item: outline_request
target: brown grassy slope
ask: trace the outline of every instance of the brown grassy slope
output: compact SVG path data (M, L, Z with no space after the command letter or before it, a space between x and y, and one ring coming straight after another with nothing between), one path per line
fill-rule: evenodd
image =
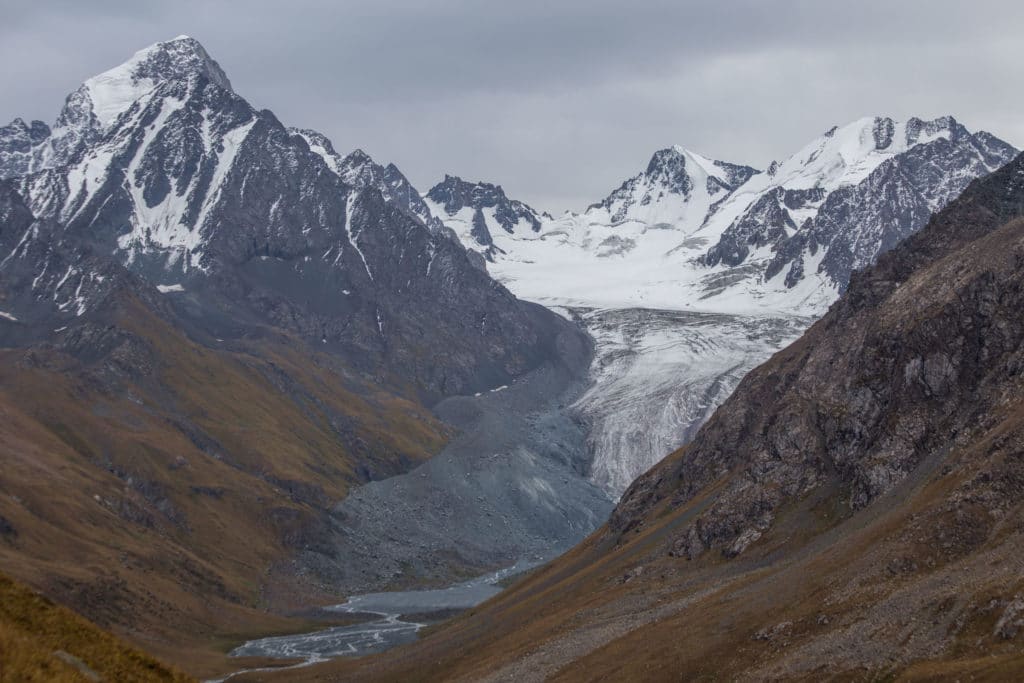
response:
M77 666L78 661L103 680L130 683L140 683L153 681L172 682L193 680L182 673L131 647L67 609L58 605L5 576L0 575L0 682L82 682L90 680L89 675ZM62 658L61 651L76 659Z
M1022 680L1024 674L1024 364L1024 220L1001 221L1024 212L1024 160L992 178L869 272L810 333L749 375L691 446L674 454L636 483L612 517L613 528L600 531L577 549L419 643L373 658L279 675L282 680L814 680Z
M988 542L968 550L935 538L956 537L956 531L945 522L948 490L957 479L937 476L915 492L907 505L880 500L876 518L866 511L838 520L827 500L807 501L784 514L777 528L747 554L729 562L711 554L694 561L668 557L662 533L673 526L669 517L613 551L599 546L595 539L498 598L413 645L375 658L275 676L252 676L242 680L532 681L537 680L728 680L919 679L956 672L980 676L974 680L1014 680L1024 660L1020 643L996 634L996 624L1024 585L1020 548L1024 519L1018 506ZM926 542L907 547L920 534ZM642 567L636 579L623 580Z
M116 333L119 345L96 362L81 362L51 347L0 350L0 568L99 623L198 674L222 668L220 651L244 636L308 626L266 613L266 608L328 598L324 589L296 582L275 592L276 605L268 604L263 584L268 572L300 546L315 541L325 508L366 475L402 471L438 450L446 437L444 428L420 405L367 385L334 363L288 340L234 341L226 351L198 344L136 302L128 301L103 335Z

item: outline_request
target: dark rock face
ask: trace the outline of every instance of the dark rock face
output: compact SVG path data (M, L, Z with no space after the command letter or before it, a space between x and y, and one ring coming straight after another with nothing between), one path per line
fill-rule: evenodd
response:
M474 230L479 220L483 226L478 238L480 244L486 246L492 243L483 218L483 210L492 208L496 222L509 233L513 233L520 223L525 222L534 233L541 229L540 214L521 201L509 199L501 186L488 183L471 183L454 176L446 175L445 180L434 186L426 195L428 199L442 205L449 215L454 215L468 206L474 210Z
M383 367L432 398L500 385L551 357L556 331L553 313L519 301L489 277L441 223L431 216L419 194L395 166L379 166L361 152L340 159L327 140L315 132L287 130L269 111L257 111L232 91L226 76L196 41L182 38L150 48L114 72L118 86L143 92L115 117L96 97L92 80L70 96L58 122L59 140L38 126L11 125L0 139L0 157L6 170L25 171L15 181L32 214L78 243L113 256L130 270L166 290L188 319L212 329L242 329L268 324L289 330L339 353L361 370L377 374ZM40 249L41 233L22 230L11 237L20 245L19 260ZM88 297L76 285L75 316L89 308ZM35 153L40 163L26 165L17 160ZM26 298L14 313L31 317ZM43 263L26 260L25 269L42 269ZM510 210L525 212L524 205L512 202ZM4 226L5 238L19 228Z
M602 209L613 211L612 222L622 222L635 206L646 206L669 193L689 199L695 187L694 170L690 165L697 163L689 153L676 146L655 152L644 172L627 180L602 201L591 205L587 210ZM716 160L709 162L715 171L708 171L705 182L707 193L713 197L721 192L724 197L755 175L758 171L750 167Z
M764 280L771 280L785 270L785 286L792 288L806 277L806 262L824 252L816 269L843 291L853 271L874 263L878 256L923 227L930 217L963 191L970 181L1002 166L1016 154L1015 148L985 132L972 133L950 116L929 121L914 118L907 121L905 143L913 146L883 162L861 182L832 189L817 187L800 190L773 188L756 200L726 231L701 259L704 264L737 266L747 260L752 248L771 246L774 255L764 268ZM895 125L891 118L875 118L871 132L877 150L888 150L894 143ZM813 215L805 220L793 220L792 212L813 209Z
M693 188L693 184L688 172L685 156L679 154L677 150L670 148L655 152L648 164L645 174L653 183L660 185L670 192L684 196L689 195Z
M320 155L330 168L340 175L347 184L360 189L377 188L388 201L403 207L409 214L422 222L434 231L447 232L440 220L431 214L429 209L416 189L393 163L385 167L377 163L363 151L358 149L343 157L337 154L330 140L319 132L307 129L290 129L290 131L304 139L313 151Z
M915 472L928 472L953 448L963 448L995 424L1005 397L1017 392L1024 359L1024 328L1019 315L1024 296L1024 159L1023 155L999 171L973 184L923 229L881 257L876 266L853 274L848 291L803 338L748 375L690 445L635 482L611 517L610 528L620 534L640 525L660 501L682 506L716 480L721 486L702 510L672 539L671 553L691 558L713 548L731 557L742 552L773 524L780 506L825 485L839 486L851 508L863 508ZM977 492L995 496L987 484Z
M712 266L723 263L729 266L738 266L748 257L750 247L758 247L778 243L787 236L787 228L795 230L796 226L786 209L788 205L783 203L787 192L781 188L777 188L758 199L750 209L731 225L718 243L708 251L702 260L705 265Z
M19 324L2 336L9 341L29 338L33 333L29 328L77 318L87 311L98 307L113 293L119 290L130 290L151 303L155 309L161 310L165 305L155 290L130 275L124 268L86 243L68 237L60 227L50 222L36 220L10 181L0 181L0 279L0 308L15 316Z
M20 175L31 169L34 162L38 163L34 153L39 146L51 136L51 130L45 123L35 120L27 125L21 118L16 118L11 124L0 128L0 178L10 177Z
M713 266L722 263L734 267L743 263L749 255L751 249L770 245L780 254L785 250L792 250L790 237L799 227L790 213L798 210L817 209L828 193L822 188L796 190L777 187L765 193L758 199L731 225L724 232L718 243L711 248L700 260L705 266ZM772 279L780 267L773 260L766 269L765 279ZM790 261L795 261L799 255L799 250ZM794 274L798 266L794 264Z

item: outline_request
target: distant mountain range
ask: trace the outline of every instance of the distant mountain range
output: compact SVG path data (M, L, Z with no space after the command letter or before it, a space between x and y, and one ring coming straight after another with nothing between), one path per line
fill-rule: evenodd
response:
M458 234L467 248L477 249L494 263L490 269L520 297L552 304L623 308L636 307L732 313L782 313L819 316L847 285L851 272L868 265L902 239L921 228L929 217L961 192L971 180L999 168L1013 157L1017 150L985 131L973 133L950 116L928 121L867 118L828 131L791 156L761 172L749 166L713 160L678 146L656 151L646 169L582 212L551 218L505 196L499 186L467 183L450 176L425 195L431 210Z

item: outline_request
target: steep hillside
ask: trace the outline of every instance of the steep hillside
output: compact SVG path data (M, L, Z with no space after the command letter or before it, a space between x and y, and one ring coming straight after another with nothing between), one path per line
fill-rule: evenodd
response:
M1020 369L1024 360L1024 332L1019 315L1024 293L1024 156L975 184L920 231L853 279L844 297L799 340L748 375L692 442L646 474L627 491L608 524L585 543L462 619L383 661L347 665L320 673L321 681L337 677L421 680L675 680L707 677L743 680L848 678L1012 680L1024 672L1024 567L1019 550L1024 537L1024 407Z
M0 543L0 565L92 619L200 673L205 668L203 651L269 631L298 627L272 614L342 597L335 592L307 581L287 559L330 538L323 528L329 507L354 485L407 470L438 450L449 432L421 406L357 381L327 357L295 353L294 342L232 342L228 352L199 346L138 306L124 328L107 325L72 331L70 342L111 342L112 350L94 361L74 357L75 348L41 348L3 352L0 405L3 415L0 514L5 532Z
M330 506L356 484L404 472L438 451L452 432L420 404L398 393L407 383L399 376L374 384L333 356L312 348L290 333L268 327L216 338L180 319L163 293L114 262L33 218L14 192L0 194L0 246L29 230L52 239L37 240L0 268L0 358L0 493L0 567L92 619L198 671L216 661L216 651L196 652L248 634L289 627L288 620L268 614L327 596L284 562L319 537Z
M192 679L119 641L67 609L57 605L20 584L0 574L0 681L29 681L74 682L104 680L142 683L149 681L187 681Z

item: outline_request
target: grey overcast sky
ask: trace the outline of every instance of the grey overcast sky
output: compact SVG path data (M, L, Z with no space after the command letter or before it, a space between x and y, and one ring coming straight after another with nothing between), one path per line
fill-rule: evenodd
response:
M244 1L2 0L0 35L0 119L35 118L52 123L67 93L88 77L120 63L141 47L185 33L198 39L227 72L237 92L257 107L272 109L285 124L318 129L328 135L341 153L360 146L380 161L394 161L422 191L448 173L502 184L509 194L548 211L585 208L643 167L654 150L677 143L711 157L762 167L793 152L826 129L866 115L933 117L951 113L972 129L986 129L1022 148L1024 141L1024 3L1019 0L699 0L502 0Z

